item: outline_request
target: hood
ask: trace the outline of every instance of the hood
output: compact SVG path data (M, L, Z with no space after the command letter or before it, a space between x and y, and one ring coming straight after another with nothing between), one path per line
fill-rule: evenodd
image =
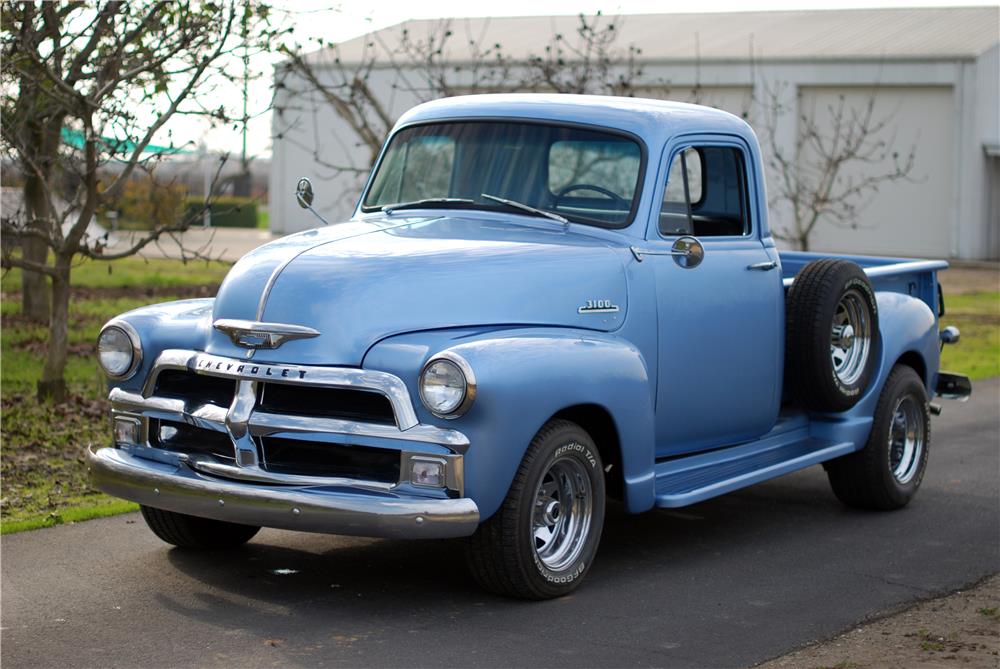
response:
M258 349L252 359L263 362L359 366L368 348L387 336L419 330L469 326L565 326L609 331L619 328L625 317L627 295L624 268L616 252L600 239L561 230L514 225L500 220L473 216L401 217L397 215L342 224L296 234L262 246L239 261L223 282L214 306L213 318L244 319L305 326L320 331L319 337L290 341L275 350ZM235 346L225 335L213 330L206 351L223 355L244 357L248 350Z

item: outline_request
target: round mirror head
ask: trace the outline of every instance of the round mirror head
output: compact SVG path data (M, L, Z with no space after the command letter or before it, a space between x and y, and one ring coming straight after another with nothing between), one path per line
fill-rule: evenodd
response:
M313 201L314 193L311 182L308 178L304 177L299 179L297 184L295 193L298 204L303 208L309 208Z
M704 248L696 238L691 236L682 236L675 241L672 247L672 254L676 263L680 266L684 268L690 269L698 266L704 258L705 253Z

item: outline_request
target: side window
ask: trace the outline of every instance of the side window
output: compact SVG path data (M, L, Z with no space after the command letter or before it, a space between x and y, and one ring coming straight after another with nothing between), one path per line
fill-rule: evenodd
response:
M693 208L703 199L701 154L695 148L687 148L673 158L664 194L659 225L661 234L667 235L684 234L692 234L688 217L688 201Z
M673 158L665 190L659 218L659 230L662 235L692 234L698 237L725 236L740 236L750 233L750 225L743 153L736 147L698 146L687 148Z

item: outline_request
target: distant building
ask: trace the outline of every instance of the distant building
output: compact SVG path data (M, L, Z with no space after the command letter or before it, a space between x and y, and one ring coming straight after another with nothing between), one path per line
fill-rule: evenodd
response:
M857 216L857 229L845 230L822 222L811 239L815 250L971 259L1000 259L1000 7L968 8L873 9L626 16L620 20L619 47L637 46L643 71L636 94L699 102L744 115L760 131L761 111L756 102L765 88L785 83L792 110L774 124L777 141L788 150L794 147L800 115L807 112L819 118L842 98L860 107L875 94L876 114L894 118L881 136L904 153L916 146L916 159L910 180L885 184ZM363 182L357 174L338 167L366 167L370 157L332 107L306 92L307 82L287 78L276 91L270 189L271 225L274 232L289 232L315 226L314 219L296 205L292 191L298 176L310 176L317 185L316 207L332 220L342 220L352 213ZM415 40L439 33L446 24L456 35L441 58L457 67L470 62L469 35L482 43L500 43L506 56L522 61L541 52L555 34L574 35L579 18L564 16L411 21L341 44L337 56L347 69L376 49L395 50L405 30ZM366 80L394 118L419 100L400 81L409 73L381 57ZM333 59L320 52L309 56L319 69L332 66ZM779 207L772 214L773 225L787 224L789 212Z

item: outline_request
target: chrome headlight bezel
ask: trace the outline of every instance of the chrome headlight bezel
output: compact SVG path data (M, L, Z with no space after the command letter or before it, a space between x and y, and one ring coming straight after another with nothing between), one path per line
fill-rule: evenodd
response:
M458 354L446 351L436 354L429 359L422 368L418 378L418 390L421 402L427 410L437 417L450 420L458 418L464 415L468 412L475 400L477 392L477 385L474 373L468 362ZM428 370L437 363L443 363L453 366L464 379L464 390L460 400L455 405L447 411L442 411L433 407L425 395L425 380Z
M110 378L117 381L126 380L134 376L142 361L142 352L141 341L138 333L132 325L122 320L112 320L102 328L97 339L97 356L99 364L106 375ZM123 334L131 347L131 358L128 366L123 372L116 374L107 368L101 358L100 352L102 339L110 330L116 330Z

